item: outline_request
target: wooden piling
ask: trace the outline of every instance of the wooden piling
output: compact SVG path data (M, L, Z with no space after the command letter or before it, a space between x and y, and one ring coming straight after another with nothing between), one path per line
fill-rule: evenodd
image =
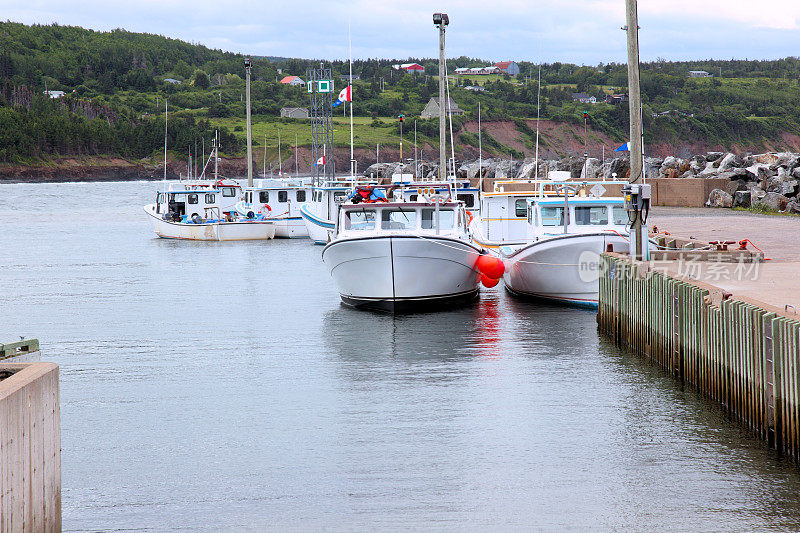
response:
M721 291L702 283L679 280L619 254L602 255L598 317L599 327L610 335L617 345L629 347L661 366L673 376L701 394L718 403L746 428L772 446L800 463L800 319L770 306L729 298L714 302L711 295Z

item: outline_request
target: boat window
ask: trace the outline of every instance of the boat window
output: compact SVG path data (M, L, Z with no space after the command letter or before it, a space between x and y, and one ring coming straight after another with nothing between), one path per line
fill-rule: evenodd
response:
M416 202L418 199L418 194L411 194L409 197L409 201L412 202Z
M260 203L264 203L265 204L269 203L269 192L267 191L259 191L259 199Z
M222 193L223 197L233 197L236 195L235 190L235 188L231 187L223 187L222 189Z
M450 210L440 209L439 214L439 230L449 230L453 228L454 224L454 211ZM435 209L422 209L421 228L424 229L435 229Z
M338 192L334 192L334 202L337 203L341 203L344 199L346 195L346 191L336 191ZM321 195L320 198L321 200Z
M374 210L367 210L363 209L356 211L347 211L345 218L345 229L350 230L371 230L375 228L375 221L376 215Z
M474 207L475 203L474 202L474 196L471 194L458 194L457 196L457 200L460 201L464 202L465 206L468 208Z
M281 202L287 202L288 196L288 192L286 191L279 191L278 194L278 201Z
M612 211L613 215L613 221L615 225L627 226L630 222L626 209L622 206L614 206Z
M541 207L542 226L562 226L564 222L563 218L563 214L564 210L563 207Z
M381 228L389 230L403 230L416 228L416 218L417 214L415 210L398 210L386 209L382 211L382 219Z
M577 206L574 208L575 224L580 225L608 225L608 214L605 206Z
M214 204L215 202L215 194L206 194L205 197L205 203L208 204Z
M296 200L299 202L305 202L306 200L306 191L304 190L300 190L296 191Z
M190 204L197 204L198 202L198 195L196 194L190 194L186 196L188 197L187 202Z
M517 199L515 202L515 216L519 218L525 217L527 213L527 199Z

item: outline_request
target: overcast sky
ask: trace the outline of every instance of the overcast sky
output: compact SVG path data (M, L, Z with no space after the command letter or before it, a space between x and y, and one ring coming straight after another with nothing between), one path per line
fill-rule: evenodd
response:
M57 23L103 30L118 28L160 34L221 49L257 55L336 59L346 59L348 22L352 25L352 46L354 58L379 57L383 58L436 57L437 35L430 18L433 11L448 12L451 22L447 34L447 57L467 56L496 60L559 61L583 64L625 62L624 0L492 0L401 1L351 0L304 0L289 2L248 2L240 0L209 2L201 0L69 0L0 0L0 18L27 23ZM746 58L768 59L800 55L800 0L643 0L639 5L641 60L665 59Z

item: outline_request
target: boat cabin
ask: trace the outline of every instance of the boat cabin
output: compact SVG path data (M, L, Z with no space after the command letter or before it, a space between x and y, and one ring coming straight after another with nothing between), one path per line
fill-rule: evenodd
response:
M526 219L527 241L535 241L554 236L568 234L581 234L611 231L628 236L630 223L623 198L607 197L568 197L551 197L528 200Z
M270 218L300 218L300 207L311 199L311 186L294 186L285 184L281 186L274 186L246 188L244 194L244 199L239 209L242 214L249 216L250 211L254 214L261 213Z
M527 218L528 204L531 198L535 193L530 191L518 192L496 192L484 193L480 202L480 225L483 233L489 241L504 243L524 242L527 232Z
M468 187L464 188L453 188L452 192L456 200L463 203L466 210L477 214L479 207L479 191L477 188ZM406 202L415 202L419 200L421 192L417 189L411 188L405 188L403 191L403 197ZM447 195L451 192L449 188L435 187L433 189L435 195Z
M461 203L451 202L389 202L350 204L341 205L336 227L337 238L368 236L379 234L452 235L463 235L467 230L466 213Z
M163 218L175 221L185 221L199 218L206 220L213 219L218 220L234 211L233 206L225 202L224 189L187 189L185 190L177 190L159 191L156 196L155 213L160 214ZM234 187L229 189L235 191Z

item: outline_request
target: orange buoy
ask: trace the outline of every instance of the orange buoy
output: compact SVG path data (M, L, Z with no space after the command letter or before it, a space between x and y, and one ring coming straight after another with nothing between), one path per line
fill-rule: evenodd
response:
M488 288L491 288L495 286L499 283L499 279L497 278L491 278L485 275L486 274L481 274L481 276L480 280L483 285Z
M504 264L499 258L486 254L485 254L478 257L476 264L477 269L488 278L498 279L502 277L505 270Z

